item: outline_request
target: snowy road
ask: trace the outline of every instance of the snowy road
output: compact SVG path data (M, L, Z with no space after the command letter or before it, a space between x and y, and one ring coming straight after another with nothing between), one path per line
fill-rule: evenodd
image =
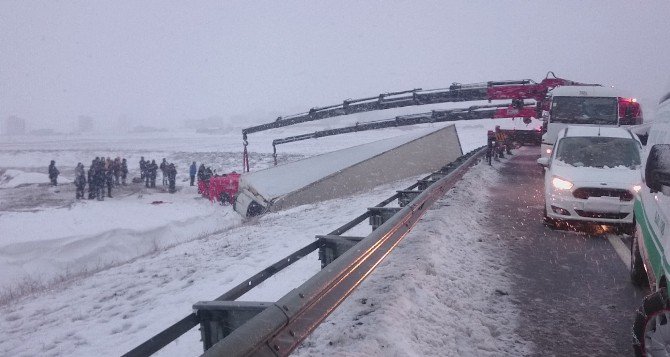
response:
M468 178L470 185L463 183L432 210L398 248L326 322L320 326L297 354L301 356L322 355L372 356L393 355L474 356L628 356L632 352L630 331L636 307L646 292L633 287L629 281L626 265L610 242L621 238L605 231L588 234L549 229L542 224L543 185L541 169L535 161L538 155L535 148L520 148L509 161L489 167L476 167ZM485 185L488 193L483 197L478 191ZM623 236L624 251L630 239ZM475 175L488 175L484 181ZM458 208L471 207L466 213ZM500 173L492 180L491 172Z
M520 151L501 169L501 185L494 191L493 208L498 214L493 215L486 225L495 230L508 249L513 279L513 299L521 312L519 334L524 338L534 342L538 347L532 355L541 356L627 356L632 355L632 343L631 330L635 311L646 292L636 288L630 283L626 264L609 241L617 242L620 237L596 227L588 234L547 228L541 222L543 198L543 180L540 168L535 161L537 156L534 152ZM629 237L624 236L624 251L629 244Z

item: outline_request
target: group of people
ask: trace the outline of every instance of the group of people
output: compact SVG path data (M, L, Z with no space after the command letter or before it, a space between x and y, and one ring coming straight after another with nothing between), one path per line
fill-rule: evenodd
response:
M487 144L486 159L488 164L491 165L492 163L492 159L498 162L500 158L504 158L505 154L512 155L511 149L512 145L509 139L505 133L501 131L499 126L495 126L495 131L489 130L487 134Z
M107 197L112 198L112 188L121 185L126 185L127 173L128 175L127 159L118 157L114 159L101 157L96 157L91 163L86 173L84 166L80 161L75 169L75 173L76 199L84 199L84 195L86 183L89 187L88 194L88 199L93 199L104 200L105 194L105 187Z
M155 160L145 160L143 156L142 156L139 163L141 175L141 180L145 183L145 187L150 188L155 188L158 169L160 169L162 174L162 185L168 185L170 194L176 192L176 177L177 173L175 163L168 163L164 157L160 165L156 164Z
M114 159L102 157L96 157L92 161L87 173L83 164L79 162L75 169L76 199L84 199L86 184L89 188L88 199L104 200L106 188L106 196L112 198L112 188L121 185L127 185L126 180L129 172L126 159L118 157ZM156 187L157 170L161 169L163 185L167 185L170 193L174 193L176 189L176 178L177 172L175 164L167 162L165 157L159 166L154 160L145 160L142 155L140 162L141 181L148 188ZM57 186L57 180L60 172L56 167L56 160L51 160L48 170L51 185ZM199 179L212 177L212 172L201 165L197 172ZM194 185L196 173L196 162L194 161L190 166L189 174L190 178L190 186Z

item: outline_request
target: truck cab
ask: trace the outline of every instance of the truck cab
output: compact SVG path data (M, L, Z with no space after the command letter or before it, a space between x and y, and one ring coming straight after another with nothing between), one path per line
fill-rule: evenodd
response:
M633 99L624 97L617 91L611 88L596 86L562 86L554 89L548 94L548 103L543 113L545 132L542 137L541 152L541 157L549 157L552 151L559 132L568 126L590 125L605 126L633 125L642 123L642 113L639 104Z

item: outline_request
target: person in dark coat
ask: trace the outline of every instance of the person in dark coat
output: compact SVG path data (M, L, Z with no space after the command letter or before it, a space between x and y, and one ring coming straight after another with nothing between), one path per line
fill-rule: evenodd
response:
M55 161L51 160L48 170L49 178L53 186L57 186L57 178L60 172L59 171L56 167L55 165Z
M121 170L120 168L121 176L121 182L124 187L126 184L126 180L128 172L127 160L124 157L121 162Z
M143 171L142 175L143 179L145 182L145 187L149 188L150 186L151 188L151 173L150 175L151 167L151 162L148 160L146 160L143 166Z
M105 181L107 188L107 194L109 198L112 198L112 187L114 184L114 168L113 161L108 158L105 169Z
M197 168L196 163L197 162L193 161L189 169L190 181L190 186L194 186L194 184L196 173Z
M96 191L94 181L95 177L95 167L97 164L98 157L97 159L92 160L91 164L87 173L87 180L89 187L89 195L88 199L94 199L96 195Z
M76 199L82 199L84 198L84 194L86 182L86 177L84 167L82 163L78 163L77 167L75 169L75 175L76 195Z
M104 189L106 178L105 165L104 158L101 157L95 166L94 179L94 183L96 190L96 195L95 193L96 199L100 201L104 200Z
M150 179L150 187L155 188L156 186L156 180L157 176L158 166L155 162L155 160L152 160L150 164L148 165L149 167L148 171Z
M115 187L120 185L120 181L119 179L121 175L121 161L120 157L116 157L118 158L115 158L112 164L113 170L114 179L114 183Z
M143 156L142 155L140 162L139 162L141 177L142 180L145 180L147 171L147 167L148 161L145 161Z
M159 167L162 174L162 184L164 187L167 183L168 179L167 174L168 164L165 157L163 159Z
M169 192L173 194L176 190L175 184L176 182L176 176L177 172L174 163L169 163L166 168L166 172L169 184Z
M198 193L200 194L202 193L200 189L201 187L200 182L203 181L204 181L205 169L206 171L204 164L201 164L198 169L197 173L198 183Z

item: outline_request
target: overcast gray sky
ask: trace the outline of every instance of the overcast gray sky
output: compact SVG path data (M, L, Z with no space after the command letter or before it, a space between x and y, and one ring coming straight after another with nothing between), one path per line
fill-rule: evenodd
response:
M0 119L13 114L28 119L30 128L55 127L84 114L113 123L123 116L152 125L178 125L185 119L277 112L287 114L349 98L420 87L427 89L447 86L452 83L525 78L541 80L549 69L564 78L619 87L639 98L649 116L670 78L670 1L330 1L140 1L136 0L56 1L0 0ZM272 121L272 116L255 121Z

